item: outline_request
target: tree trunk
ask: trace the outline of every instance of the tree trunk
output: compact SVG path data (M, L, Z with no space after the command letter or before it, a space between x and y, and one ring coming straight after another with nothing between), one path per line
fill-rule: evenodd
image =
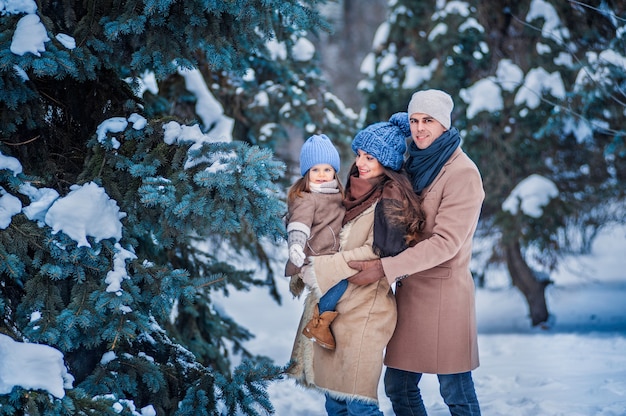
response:
M533 326L538 326L547 322L549 315L545 298L545 288L552 282L548 280L543 281L537 280L533 272L526 262L522 255L519 242L515 242L505 243L505 253L507 265L512 281L513 285L519 289L525 297L529 307L530 315Z

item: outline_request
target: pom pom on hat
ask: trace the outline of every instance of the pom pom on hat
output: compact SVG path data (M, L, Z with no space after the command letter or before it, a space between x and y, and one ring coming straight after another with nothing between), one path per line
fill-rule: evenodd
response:
M391 169L397 171L401 168L404 161L404 154L406 150L406 138L410 136L410 128L408 115L405 111L392 115L389 121L376 123L368 126L359 132L355 137L352 143L351 147L356 155L359 149L376 158L382 165Z
M454 105L453 101L450 95L440 90L431 89L427 90L419 91L413 94L408 106L408 115L410 116L415 113L423 113L429 115L438 121L447 129L449 129L451 124L451 115Z
M303 145L300 154L300 166L301 174L303 177L312 166L319 164L330 164L338 173L340 169L340 159L338 151L327 136L323 134L320 135L314 135L308 138Z

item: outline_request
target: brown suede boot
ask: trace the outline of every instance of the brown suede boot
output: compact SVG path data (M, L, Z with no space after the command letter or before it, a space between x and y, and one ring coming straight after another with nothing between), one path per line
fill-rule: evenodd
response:
M319 306L316 304L313 316L302 331L303 335L317 343L324 348L331 350L334 350L336 345L334 337L330 329L330 325L338 315L338 312L332 311L327 311L319 315Z

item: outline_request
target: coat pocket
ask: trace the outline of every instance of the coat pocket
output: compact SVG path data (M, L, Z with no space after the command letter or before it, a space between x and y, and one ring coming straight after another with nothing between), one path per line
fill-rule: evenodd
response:
M415 274L416 276L428 278L441 278L443 279L451 277L451 267L443 266L438 266Z

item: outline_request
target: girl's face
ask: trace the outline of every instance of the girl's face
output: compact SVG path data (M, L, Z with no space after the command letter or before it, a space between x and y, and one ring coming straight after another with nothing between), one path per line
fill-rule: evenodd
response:
M309 181L314 183L319 184L331 181L335 178L335 169L329 164L316 164L310 168L309 173Z
M384 173L384 168L376 158L372 156L360 149L358 149L356 157L356 164L360 178L369 179L376 178Z

